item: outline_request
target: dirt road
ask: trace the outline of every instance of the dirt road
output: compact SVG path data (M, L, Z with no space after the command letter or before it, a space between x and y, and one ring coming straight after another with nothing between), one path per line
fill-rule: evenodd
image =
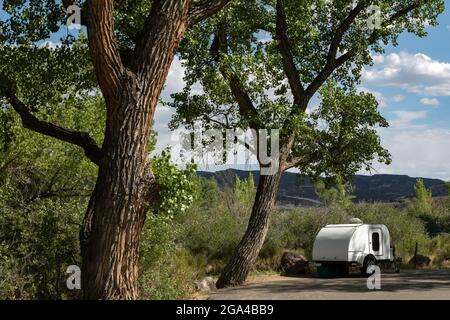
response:
M251 283L246 286L221 290L208 297L213 300L389 300L393 299L402 300L416 299L435 300L450 300L450 270L432 270L410 271L406 270L398 274L392 273L383 274L381 278L381 290L371 291L367 288L367 279L356 276L336 279L321 279L314 277L287 278L278 276L268 277L259 282Z

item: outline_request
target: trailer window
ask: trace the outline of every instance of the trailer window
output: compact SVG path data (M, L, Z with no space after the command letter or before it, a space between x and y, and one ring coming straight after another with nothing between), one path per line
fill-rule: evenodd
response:
M374 232L372 235L372 248L374 252L376 252L380 250L380 234L378 232Z

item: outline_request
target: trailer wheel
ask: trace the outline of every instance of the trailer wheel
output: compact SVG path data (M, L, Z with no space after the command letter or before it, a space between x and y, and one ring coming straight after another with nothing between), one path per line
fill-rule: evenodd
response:
M370 255L366 257L364 261L363 266L361 269L361 272L362 276L368 277L372 275L373 274L368 274L368 269L372 266L377 266L378 264L376 258Z

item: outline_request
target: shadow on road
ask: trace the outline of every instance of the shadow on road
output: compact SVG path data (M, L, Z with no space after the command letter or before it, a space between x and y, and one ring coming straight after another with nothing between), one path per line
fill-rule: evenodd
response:
M303 296L327 293L332 294L338 298L340 294L368 293L367 284L367 279L356 275L351 275L345 278L319 278L316 276L292 277L281 277L274 281L250 284L243 287L225 289L218 292L219 296L232 296L237 298L252 294L258 296L273 295L274 297L289 298L299 296ZM450 298L450 270L425 270L415 271L407 270L400 273L384 273L381 278L382 290L383 293L418 293L428 291L436 291L442 293Z

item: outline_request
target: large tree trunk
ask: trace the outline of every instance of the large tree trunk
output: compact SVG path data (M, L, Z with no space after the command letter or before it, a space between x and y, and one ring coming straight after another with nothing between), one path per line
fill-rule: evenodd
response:
M80 239L82 252L82 287L85 299L138 299L138 262L140 238L149 204L156 195L156 183L150 168L148 148L150 134L156 107L176 50L186 28L186 23L178 17L166 22L162 39L159 33L154 35L155 45L142 69L135 72L123 68L119 69L120 75L114 81L119 81L117 91L102 90L107 104L107 119L105 136L97 181L84 221ZM101 73L98 78L103 79L108 78ZM109 70L98 69L98 74Z
M137 285L138 271L138 253L141 233L147 212L148 204L155 193L155 185L148 161L148 140L151 124L152 115L149 106L132 98L140 95L135 88L129 87L121 91L120 106L115 112L108 112L108 123L103 150L104 154L100 164L97 182L83 225L81 236L81 243L83 263L82 268L82 287L86 299L136 299L138 295Z
M221 288L240 285L244 283L253 264L257 258L260 251L264 243L269 227L271 214L276 202L281 175L281 170L274 175L264 176L260 177L254 204L248 226L244 236L235 251L231 259L217 282L217 287Z
M82 268L82 288L86 299L138 299L138 254L141 234L149 204L155 195L155 183L148 160L148 150L149 136L156 107L176 51L187 27L204 19L221 9L230 0L204 1L195 4L190 0L163 0L153 1L152 8L137 39L131 58L122 54L116 40L114 24L114 0L90 0L88 4L88 33L91 56L99 85L107 104L107 118L105 138L102 149L97 182L84 220L80 238L83 263Z

